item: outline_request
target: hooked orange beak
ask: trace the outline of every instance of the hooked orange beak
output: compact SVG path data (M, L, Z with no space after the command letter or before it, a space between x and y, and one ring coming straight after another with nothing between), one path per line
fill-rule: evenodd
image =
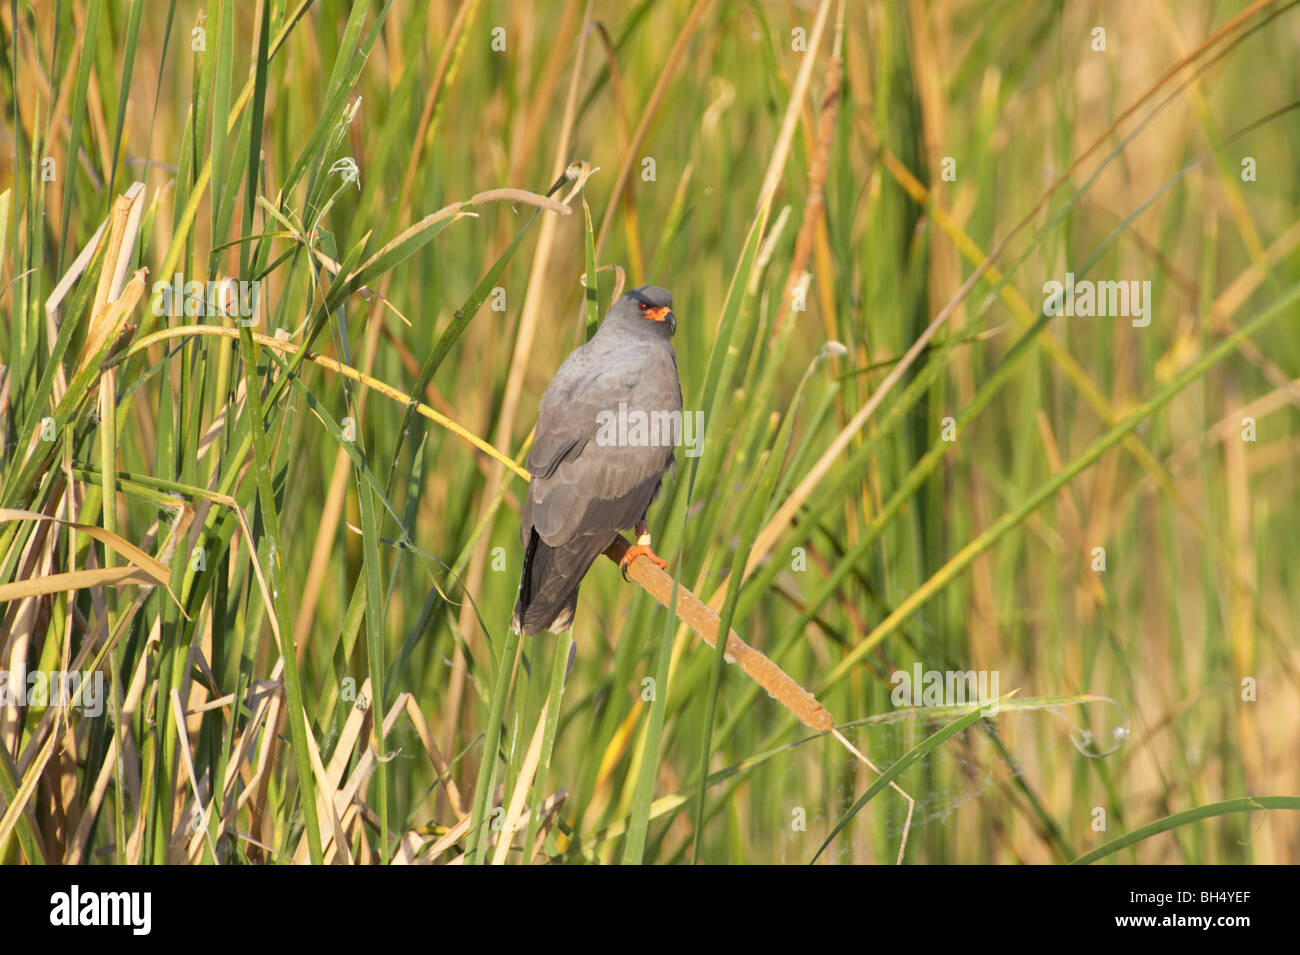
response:
M656 307L647 309L644 314L646 318L653 321L662 322L667 321L667 315L670 311L670 307Z

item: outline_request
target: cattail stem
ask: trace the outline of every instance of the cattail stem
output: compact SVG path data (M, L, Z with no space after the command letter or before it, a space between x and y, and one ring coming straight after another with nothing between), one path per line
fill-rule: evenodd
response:
M830 731L835 726L831 715L818 701L764 654L746 644L733 629L727 635L726 653L728 661L737 663L746 674L811 729L820 732ZM711 646L716 646L720 617L688 589L679 585L676 610L678 618L698 634ZM636 558L627 568L628 576L634 580L663 606L668 607L672 598L673 578L648 559ZM610 560L619 563L631 544L620 534L604 553Z

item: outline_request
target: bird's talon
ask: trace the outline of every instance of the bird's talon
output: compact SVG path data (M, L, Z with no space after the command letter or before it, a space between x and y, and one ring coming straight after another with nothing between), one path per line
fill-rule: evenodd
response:
M620 567L624 580L628 582L627 568L637 557L645 556L661 569L666 568L667 562L656 554L648 544L638 544L629 548L620 561Z

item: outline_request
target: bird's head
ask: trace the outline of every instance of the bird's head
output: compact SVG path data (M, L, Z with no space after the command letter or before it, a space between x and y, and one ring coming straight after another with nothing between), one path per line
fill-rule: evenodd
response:
M654 334L669 338L676 332L676 318L672 308L672 296L667 290L657 286L643 286L628 291L617 300L610 310L606 323L615 323L622 327L643 334Z

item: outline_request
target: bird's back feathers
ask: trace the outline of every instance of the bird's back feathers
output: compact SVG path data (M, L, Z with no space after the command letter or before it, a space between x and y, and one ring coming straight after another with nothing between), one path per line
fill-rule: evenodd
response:
M682 400L675 355L668 339L658 336L632 336L610 327L608 319L591 341L575 350L561 366L541 398L534 445L525 464L532 478L521 516L521 544L525 547L524 570L512 626L527 634L569 628L581 580L599 554L612 543L616 533L640 523L658 491L664 472L673 462L672 440L651 444L609 442L600 435L602 415L669 414L681 418Z

